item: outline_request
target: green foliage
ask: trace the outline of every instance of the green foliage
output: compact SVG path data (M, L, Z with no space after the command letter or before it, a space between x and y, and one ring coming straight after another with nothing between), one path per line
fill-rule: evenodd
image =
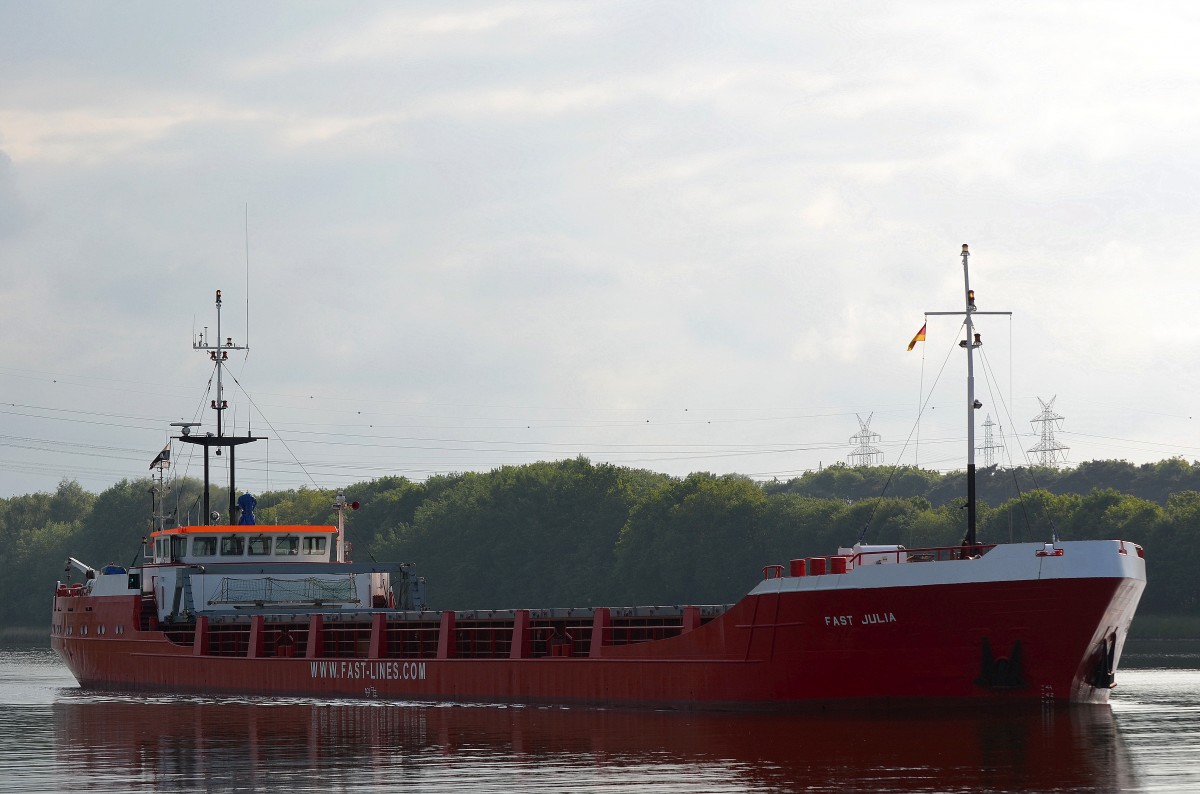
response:
M49 605L50 585L63 577L63 570L73 542L80 536L80 525L78 521L68 523L51 521L22 533L12 550L11 570L22 572L21 576L10 576L0 579L0 625L28 625L33 616L44 616L45 623L49 623ZM39 586L31 593L30 582L36 582Z
M1165 505L1172 494L1188 490L1200 491L1200 462L1189 463L1179 458L1172 458L1155 463L1136 465L1123 461L1090 461L1069 469L1055 469L1042 467L984 468L977 469L977 498L980 503L997 506L1035 490L1043 490L1053 494L1088 494L1095 490L1112 490ZM913 467L869 466L852 467L839 463L785 482L773 482L765 486L770 494L789 492L808 496L856 500L878 496L910 497L923 495L934 505L962 502L966 489L964 471L955 471L943 474Z
M790 559L827 554L829 549L847 541L845 537L834 537L847 530L857 534L858 528L849 528L849 506L844 500L815 498L786 493L770 496L763 508L760 521L764 552L761 564L780 564Z
M91 514L83 519L76 552L71 555L95 565L116 562L119 556L126 564L137 555L141 547L141 540L151 530L151 481L147 478L133 481L123 480L97 495Z
M960 542L966 532L967 522L966 511L960 507L945 504L935 507L930 506L915 512L909 525L907 534L902 536L901 542L908 548L932 548L952 546ZM977 516L977 527L987 527L990 516L986 515ZM981 532L986 537L991 537L987 532Z
M384 477L345 488L345 496L363 507L344 516L356 559L410 560L427 579L434 608L483 608L732 602L754 585L764 565L829 554L862 538L866 543L901 543L910 548L958 545L966 530L965 475L908 468L832 466L785 482L758 484L742 476L699 473L681 478L576 459L434 477L420 484L401 477ZM1151 572L1142 611L1200 619L1200 581L1190 571L1191 550L1200 536L1200 464L1174 459L1138 467L1121 461L1096 461L1068 470L979 470L978 528L981 542L1047 541L1055 534L1064 539L1119 538L1143 544ZM151 480L121 481L95 496L65 479L55 491L0 499L0 530L19 574L0 579L0 627L48 623L49 590L70 555L94 565L135 561L151 522ZM302 488L260 494L257 515L260 524L334 524L332 490ZM203 504L200 483L186 479L175 483L164 508L185 523L199 522ZM227 495L217 487L211 497L213 510L227 511Z
M416 561L430 583L431 602L449 608L494 608L498 605L534 607L572 605L585 606L615 594L611 575L616 539L633 505L633 494L644 488L646 477L667 479L606 465L595 466L584 458L501 468L488 473L460 475L453 483L441 482L413 514L412 522L402 522L381 538L374 551L375 557Z
M302 488L297 490L268 492L258 497L258 505L255 511L256 522L261 524L298 525L330 525L334 519L334 512L333 508L336 491Z
M1192 564L1197 554L1193 551L1196 541L1200 536L1200 491L1184 491L1170 496L1159 520L1144 533L1134 534L1136 528L1130 527L1124 536L1143 544L1149 569L1147 589L1143 601L1147 611L1163 614L1185 614L1200 617L1200 578L1196 577Z
M752 586L757 556L763 545L757 518L768 498L761 488L746 478L734 476L718 476L696 473L681 481L668 481L644 496L629 514L629 519L620 532L617 548L616 574L622 585L618 593L628 602L685 603L696 600L731 601ZM696 553L701 549L721 549L719 554Z

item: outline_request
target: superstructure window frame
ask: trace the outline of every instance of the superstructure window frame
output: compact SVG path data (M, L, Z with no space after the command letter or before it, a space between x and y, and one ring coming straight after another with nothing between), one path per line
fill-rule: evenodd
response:
M228 536L220 538L220 556L227 557L240 557L244 556L245 550L245 538L241 536Z

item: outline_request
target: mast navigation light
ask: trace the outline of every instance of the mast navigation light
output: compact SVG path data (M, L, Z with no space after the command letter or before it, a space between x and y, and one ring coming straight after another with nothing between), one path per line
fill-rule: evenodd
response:
M360 509L361 505L359 501L348 501L344 494L339 493L335 498L333 506L335 510L341 510L347 507L353 511Z
M971 311L976 311L975 299L975 295L974 290L968 290L968 304Z

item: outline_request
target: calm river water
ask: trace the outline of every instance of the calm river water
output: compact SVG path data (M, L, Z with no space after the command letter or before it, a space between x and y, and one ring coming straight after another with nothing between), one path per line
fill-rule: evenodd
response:
M1122 670L1111 708L1077 708L1012 715L836 717L699 714L579 709L285 700L100 695L81 691L49 650L0 648L0 791L124 791L453 792L982 792L1200 792L1200 653L1151 644L1124 660L1143 669Z

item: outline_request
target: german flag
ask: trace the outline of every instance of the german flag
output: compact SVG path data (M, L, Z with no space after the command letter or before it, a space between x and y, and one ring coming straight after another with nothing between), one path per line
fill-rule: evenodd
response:
M912 351L918 342L924 342L926 339L926 335L927 323L925 323L912 339L907 348L908 351Z

